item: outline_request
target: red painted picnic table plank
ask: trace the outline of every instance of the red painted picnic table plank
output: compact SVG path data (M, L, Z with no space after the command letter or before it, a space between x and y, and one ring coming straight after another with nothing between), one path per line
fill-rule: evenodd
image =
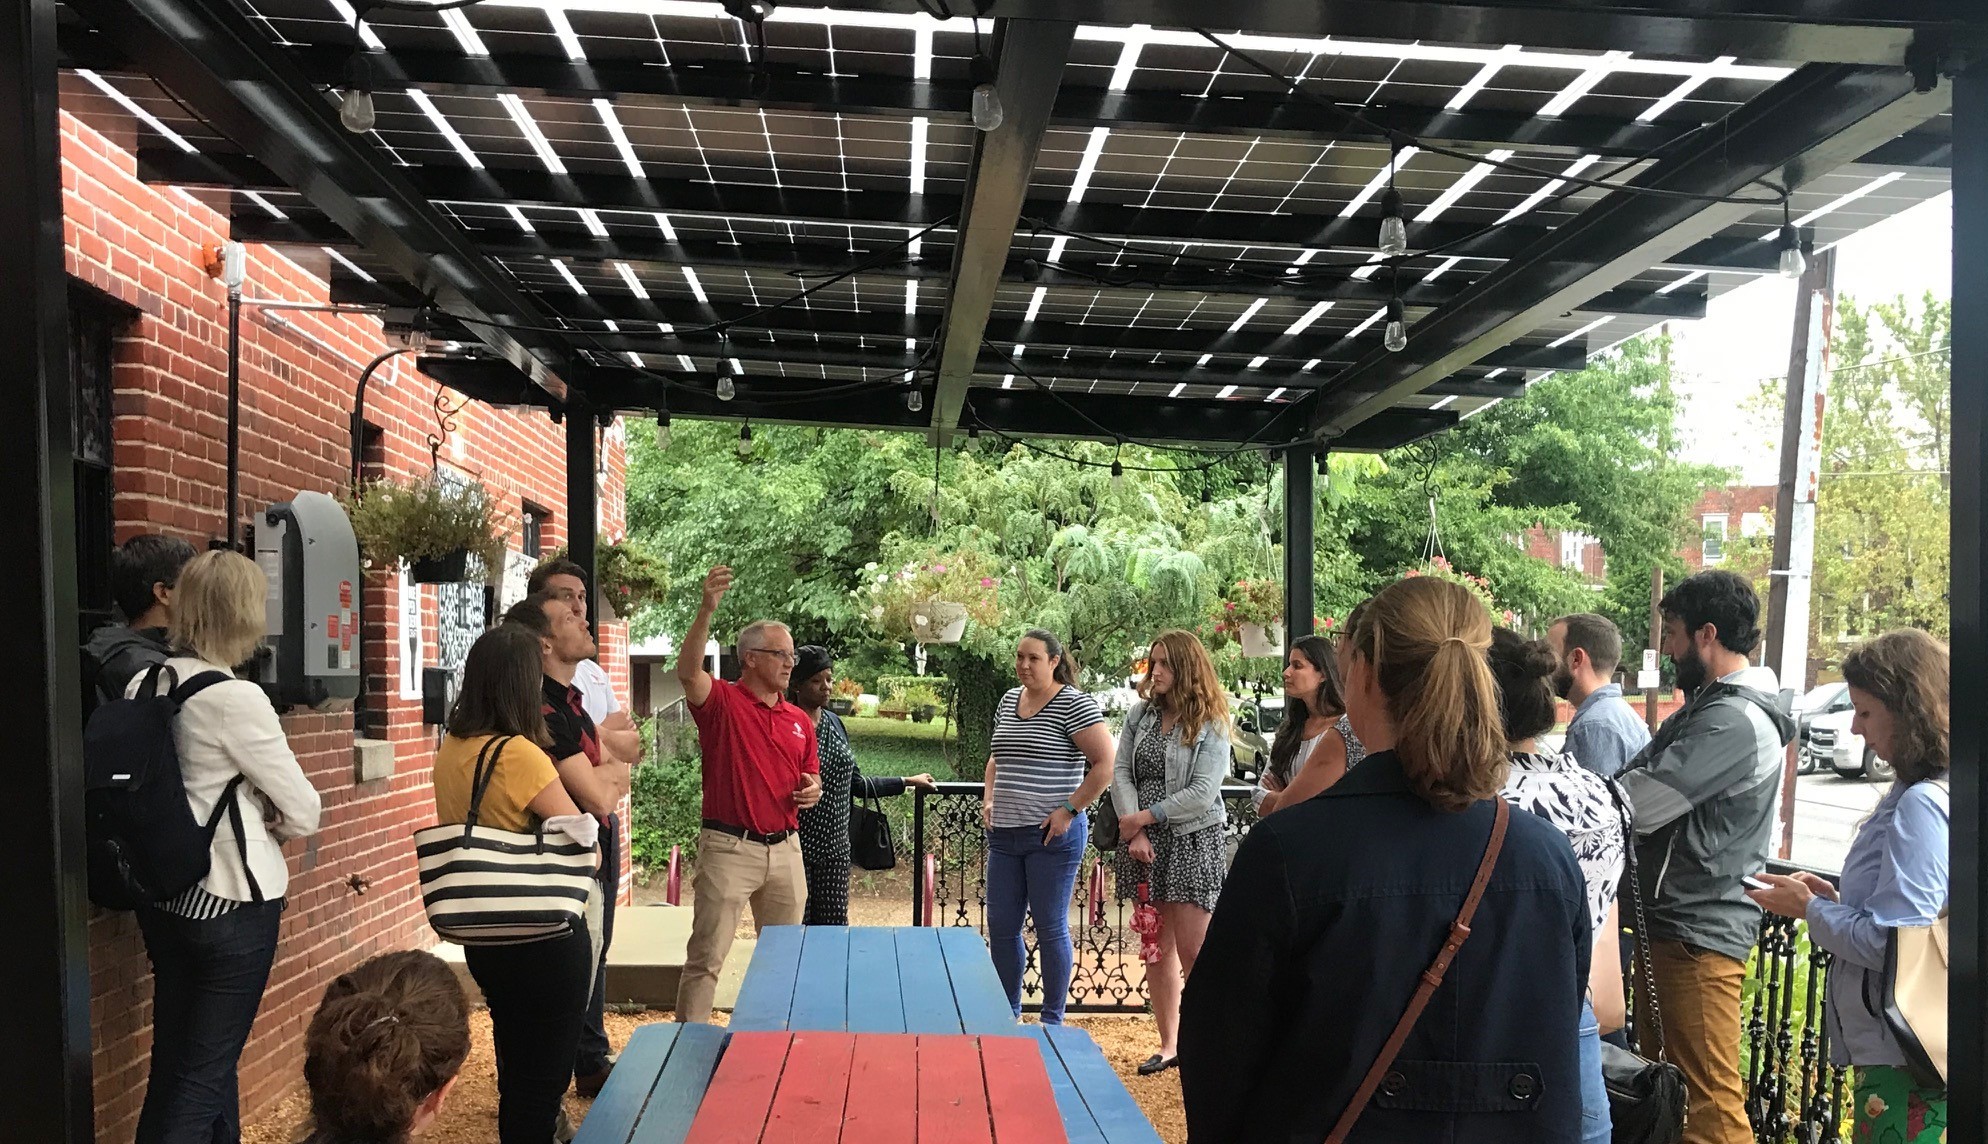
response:
M999 1036L876 1034L748 1031L732 1034L685 1144L988 1144L1067 1144L1067 1137L1041 1054L1030 1040Z

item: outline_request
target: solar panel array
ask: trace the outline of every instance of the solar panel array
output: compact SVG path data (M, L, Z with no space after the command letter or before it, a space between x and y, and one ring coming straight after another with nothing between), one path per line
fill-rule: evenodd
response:
M842 382L889 378L931 363L976 139L967 111L977 37L969 20L779 7L765 25L765 75L756 75L746 27L713 4L658 0L493 0L441 14L374 9L356 37L347 0L252 0L256 20L333 102L358 42L375 58L376 144L548 314L576 331L575 352L710 379L734 361L749 375ZM1653 148L1716 122L1789 72L1773 63L1245 35L1236 42L1317 94L1468 153L1466 159L1388 143L1286 93L1189 31L1081 26L1038 158L973 385L1280 402L1304 397L1377 342L1388 293L1400 289L1412 324L1605 193L1564 183L1559 176L1622 181ZM418 300L382 263L140 72L94 56L88 37L70 26L71 104L105 117L136 117L140 157L164 179L217 159L229 174L228 208L241 234L283 243L322 263L342 297ZM1755 274L1678 260L1530 331L1517 345L1402 403L1469 412L1497 399L1490 383L1527 380L1702 306ZM1941 122L1797 191L1791 210L1825 247L1946 189ZM1442 248L1392 272L1372 263L1380 194L1392 182L1404 199L1412 248ZM1781 211L1763 206L1720 238L1770 248Z

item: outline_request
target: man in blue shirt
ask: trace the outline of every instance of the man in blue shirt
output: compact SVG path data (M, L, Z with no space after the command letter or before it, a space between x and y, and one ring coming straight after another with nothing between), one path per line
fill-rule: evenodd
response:
M1556 620L1547 632L1547 640L1561 663L1554 680L1556 692L1577 707L1567 729L1563 749L1584 767L1605 777L1612 777L1651 740L1649 729L1622 697L1621 688L1612 679L1621 658L1622 637L1613 622L1596 614L1574 614Z

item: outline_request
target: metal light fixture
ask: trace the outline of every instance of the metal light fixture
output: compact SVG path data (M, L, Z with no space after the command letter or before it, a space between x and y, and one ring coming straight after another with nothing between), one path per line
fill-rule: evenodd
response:
M1403 305L1398 296L1390 299L1386 309L1387 320L1384 335L1384 347L1391 352L1399 352L1405 349L1407 344L1407 335Z

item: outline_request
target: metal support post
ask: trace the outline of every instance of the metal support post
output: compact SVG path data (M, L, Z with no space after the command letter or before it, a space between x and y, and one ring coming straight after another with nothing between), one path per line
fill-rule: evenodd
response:
M1287 450L1284 455L1284 614L1287 650L1296 639L1313 634L1315 609L1315 466L1319 455L1309 444Z

